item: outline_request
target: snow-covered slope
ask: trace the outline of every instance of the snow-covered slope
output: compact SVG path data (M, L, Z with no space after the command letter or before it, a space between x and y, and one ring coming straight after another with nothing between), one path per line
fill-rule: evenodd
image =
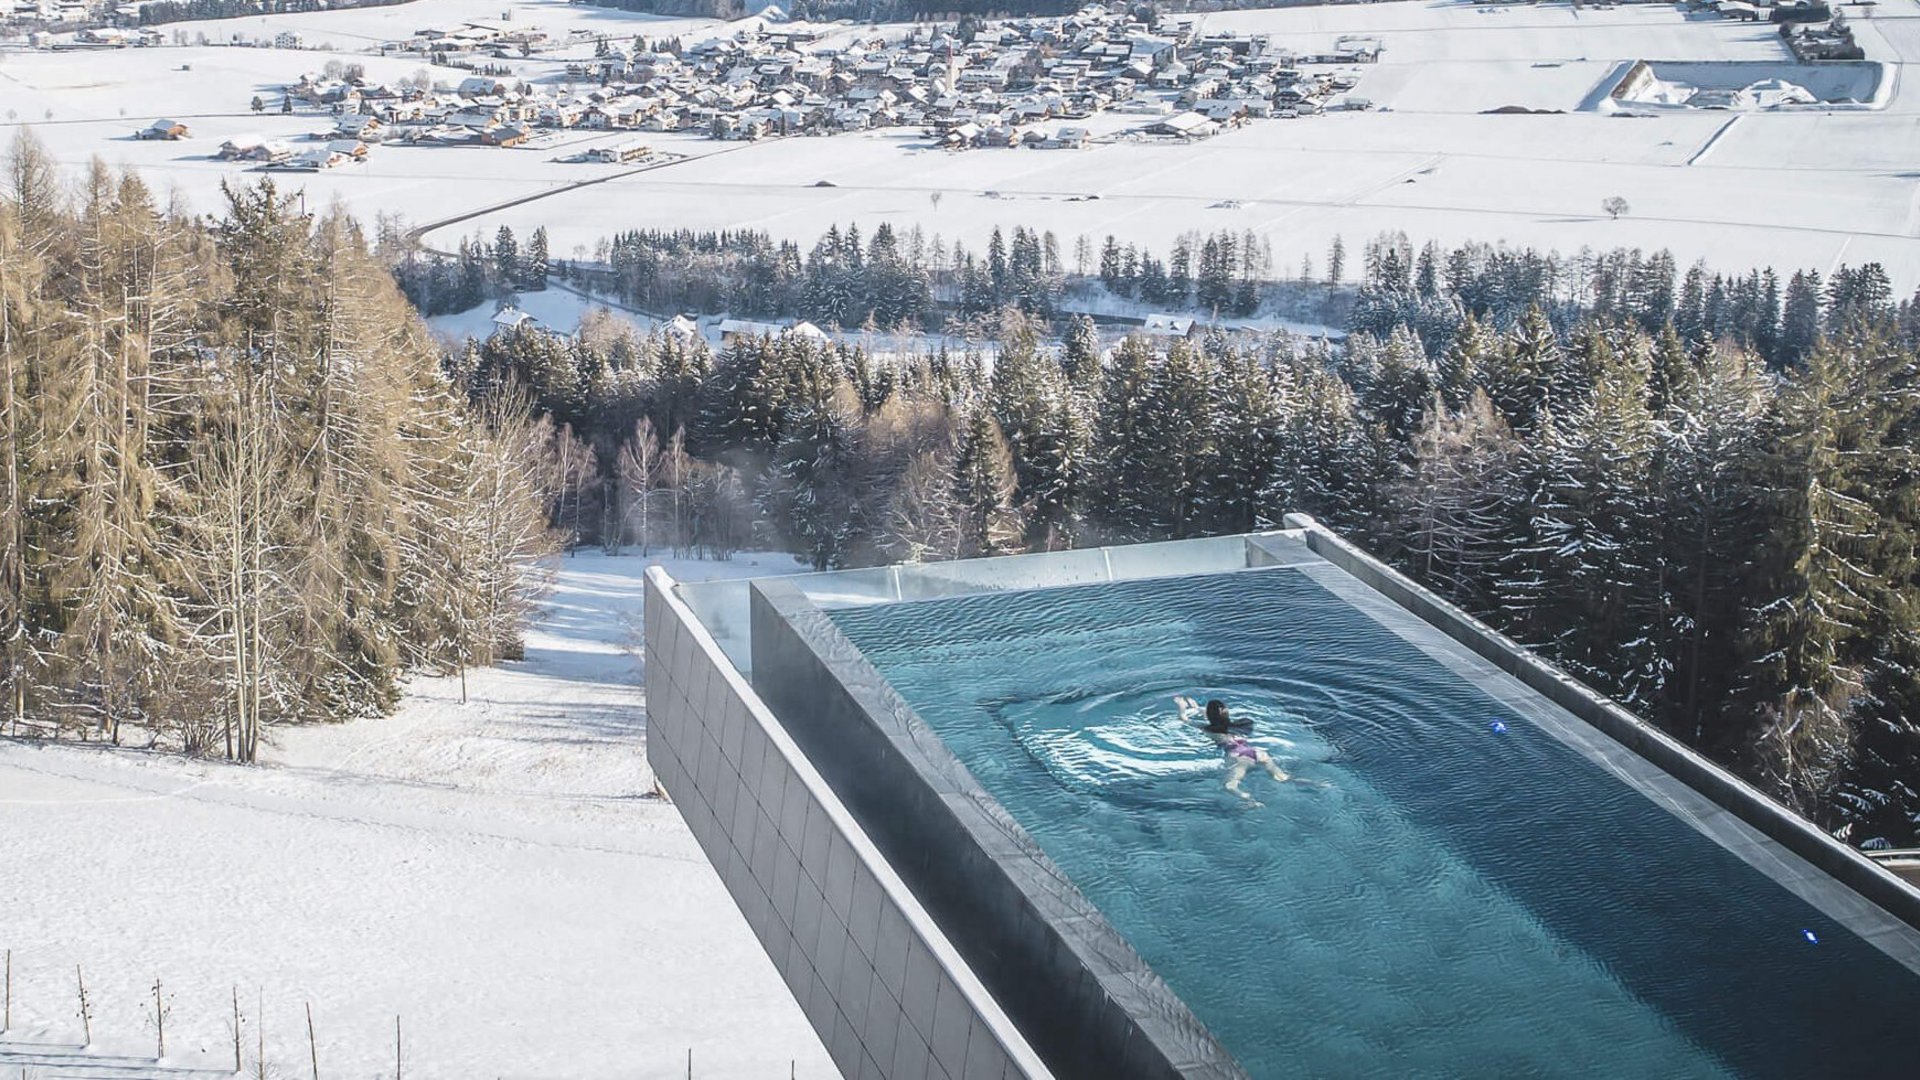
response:
M307 1075L305 1006L311 1003L323 1076L392 1075L395 1015L401 1016L406 1077L684 1077L690 1048L697 1077L833 1077L829 1059L672 807L650 797L639 672L626 647L639 616L643 558L583 554L563 560L555 593L521 663L469 673L466 705L457 679L418 679L397 716L277 733L264 766L251 769L124 751L0 742L0 947L13 950L13 1029L0 1038L0 1074L154 1076L233 1068L232 993L238 986L248 1075L262 1011L270 1075ZM681 578L762 573L793 567L783 556L743 556L727 564L673 563ZM168 1070L153 1070L152 988L157 976L168 999ZM74 966L81 965L92 1001L94 1050L81 1052Z

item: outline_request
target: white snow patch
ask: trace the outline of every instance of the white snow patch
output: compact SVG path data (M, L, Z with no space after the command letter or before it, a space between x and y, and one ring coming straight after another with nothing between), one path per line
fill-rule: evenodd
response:
M457 678L416 679L396 716L277 731L255 769L98 747L0 742L0 945L13 949L13 1029L0 1039L0 1070L67 1075L51 1063L70 1060L127 1078L232 1069L231 994L239 986L250 1070L258 1000L263 1001L267 1057L283 1077L307 1071L305 1003L312 1003L322 1072L335 1077L391 1075L394 1015L402 1016L408 1077L681 1077L691 1047L697 1077L836 1076L830 1060L672 806L646 797L654 784L644 760L643 693L627 642L640 613L643 567L661 560L680 581L796 570L788 556L747 555L719 564L584 553L563 560L546 616L529 636L526 661L469 673L466 705ZM153 1068L152 986L159 976L169 998L166 1071ZM83 1052L72 983L81 964L94 1002L94 1050Z

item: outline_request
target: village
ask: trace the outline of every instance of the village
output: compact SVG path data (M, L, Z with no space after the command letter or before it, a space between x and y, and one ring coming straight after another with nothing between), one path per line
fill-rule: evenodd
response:
M967 28L916 27L893 39L877 35L824 46L818 26L754 26L682 46L678 39L595 40L555 46L539 28L494 20L422 29L405 41L383 43L379 50L482 71L450 84L421 79L379 84L335 60L327 73L306 73L253 109L326 114L329 124L309 150L274 139L229 139L215 156L276 168L321 169L360 161L379 143L540 148L564 132L683 132L730 140L918 128L931 144L954 150L999 147L1073 149L1115 138L1193 140L1259 119L1309 116L1331 108L1364 109L1370 103L1354 95L1360 65L1378 61L1382 44L1371 36L1343 36L1331 52L1302 55L1280 47L1266 34L1201 33L1190 18L1147 23L1094 5L1067 18L1016 20ZM581 151L574 159L620 164L646 160L653 150L638 140ZM185 125L164 119L138 133L141 138L177 139L191 135Z

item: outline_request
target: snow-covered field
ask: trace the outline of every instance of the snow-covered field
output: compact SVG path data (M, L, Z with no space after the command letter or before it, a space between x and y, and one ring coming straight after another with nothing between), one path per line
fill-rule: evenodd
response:
M1279 268L1292 268L1305 254L1320 262L1336 234L1353 244L1389 228L1449 243L1501 240L1552 248L1668 247L1685 263L1701 257L1726 268L1883 262L1902 293L1920 285L1920 235L1912 159L1920 147L1920 100L1903 86L1907 60L1920 56L1920 5L1895 0L1860 12L1855 25L1870 57L1890 63L1891 101L1885 110L1744 114L1702 111L1624 118L1593 110L1591 99L1627 61L1642 59L1784 61L1787 54L1770 26L1691 16L1661 4L1575 10L1568 5L1496 6L1423 2L1251 11L1206 16L1205 28L1265 32L1306 49L1343 32L1377 32L1387 46L1382 64L1361 68L1358 92L1386 111L1260 122L1193 146L1124 141L1081 151L979 151L953 156L906 132L766 142L746 151L545 199L483 218L486 225L547 226L556 251L589 241L611 222L761 230L808 242L829 222L914 224L979 248L994 224L1051 228L1061 237L1114 235L1163 249L1185 229L1251 229L1269 236ZM1487 115L1483 110L1509 105L1563 111L1561 115ZM1632 210L1616 222L1600 209L1610 195L1626 197Z
M574 331L590 310L608 310L641 335L657 327L656 320L627 311L610 309L604 302L590 299L580 293L557 287L542 291L519 294L515 307L529 315L543 328L566 333ZM496 305L491 301L466 311L435 316L426 320L429 327L438 335L453 342L461 342L468 338L486 339L498 329L493 320Z
M1318 48L1344 32L1378 34L1386 48L1381 64L1359 67L1359 89L1380 111L1263 121L1193 146L1122 140L1080 151L1006 150L947 154L907 131L741 144L648 136L696 159L576 189L571 184L625 170L557 161L597 137L565 136L566 146L525 150L381 147L367 164L282 182L304 185L314 206L338 200L367 218L384 211L427 224L534 195L540 198L454 222L426 239L447 248L461 235L547 226L556 256L577 256L613 230L638 226L751 227L811 243L831 222L918 226L979 248L994 225L1051 228L1070 252L1073 237L1115 235L1163 249L1183 230L1251 229L1269 236L1279 269L1323 258L1336 234L1352 246L1388 228L1453 244L1472 239L1559 248L1662 247L1727 268L1884 262L1901 293L1919 286L1920 96L1906 88L1908 62L1920 57L1920 0L1847 9L1870 59L1888 63L1885 108L1745 113L1680 109L1649 117L1617 117L1595 106L1632 59L1790 64L1774 29L1646 3L1608 8L1403 1L1205 15L1200 29L1266 32L1290 48ZM217 207L219 180L245 175L206 156L227 135L304 133L319 120L247 114L247 99L322 65L331 53L188 47L87 54L10 53L0 58L0 94L13 122L33 122L61 159L77 168L93 155L137 165L198 208ZM420 0L402 6L181 24L185 34L258 39L285 28L346 49L371 49L422 27L499 14L499 5L473 0ZM512 5L513 19L562 36L570 29L692 37L733 31L734 24L675 20L541 0ZM189 143L134 143L127 133L161 114L185 119L196 132ZM416 71L419 61L342 53L384 79ZM531 77L552 71L560 52L513 63ZM1602 213L1601 201L1618 194L1632 209L1617 221ZM1487 115L1503 105L1559 112L1553 115Z
M407 1077L682 1078L691 1048L695 1077L834 1077L833 1065L673 808L655 799L643 754L643 694L626 644L640 611L642 558L581 554L564 560L546 617L530 637L527 661L470 673L464 706L457 679L417 679L395 717L276 732L261 767L245 768L133 752L0 741L0 947L13 950L13 1028L0 1038L0 1077L163 1076L232 1072L231 996L238 986L249 1076L257 1024L263 1021L270 1075L305 1076L309 1068L304 1006L311 1004L323 1076L391 1076L395 1015L401 1017ZM668 563L682 579L775 572L794 565L783 556L741 556L729 564ZM167 1070L153 1068L152 986L158 977L168 997ZM73 983L80 965L93 1003L93 1050L83 1050Z

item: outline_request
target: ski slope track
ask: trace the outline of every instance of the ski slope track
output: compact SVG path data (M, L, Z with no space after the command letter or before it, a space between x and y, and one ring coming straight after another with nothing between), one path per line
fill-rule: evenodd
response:
M415 679L395 716L274 732L260 766L249 768L130 750L0 741L0 947L13 950L13 1027L0 1035L0 1076L58 1080L233 1075L232 1001L238 989L245 1075L263 1033L268 1075L307 1076L311 1068L305 1009L311 1004L321 1076L392 1076L395 1016L400 1017L405 1077L656 1078L699 1078L834 1077L831 1062L672 806L657 798L644 758L644 702L637 659L629 651L640 612L643 558L582 553L565 559L524 661L468 673L466 704L457 678ZM728 563L667 562L684 579L793 570L786 557L743 555ZM157 1062L152 989L158 978L167 1002L166 1060ZM89 1047L77 1011L76 965L84 976L93 1012Z

